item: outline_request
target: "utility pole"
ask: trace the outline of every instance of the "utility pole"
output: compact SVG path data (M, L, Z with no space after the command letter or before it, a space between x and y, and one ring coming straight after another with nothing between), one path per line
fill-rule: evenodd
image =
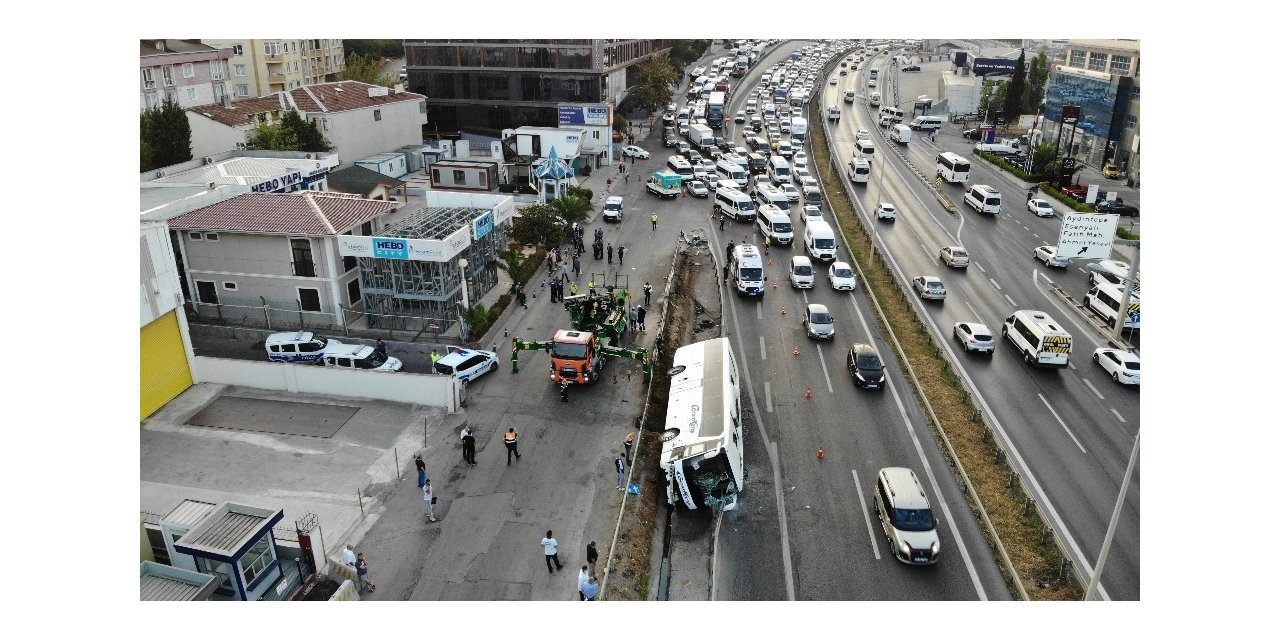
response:
M1084 597L1084 601L1092 600L1100 579L1109 551L1123 503L1129 486L1134 465L1138 456L1140 440L1140 430L1135 436L1135 440L1127 466L1119 493L1099 555L1099 559L1095 567Z
M1125 322L1130 319L1129 310L1129 304L1134 285L1137 279L1140 260L1140 244L1135 245L1135 256L1129 271L1116 322L1112 332L1112 336L1114 340L1119 341L1124 328Z

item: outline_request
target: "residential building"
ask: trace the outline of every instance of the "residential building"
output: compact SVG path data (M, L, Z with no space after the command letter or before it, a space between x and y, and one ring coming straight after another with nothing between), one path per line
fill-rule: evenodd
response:
M405 40L406 63L409 88L428 97L434 129L449 132L467 130L494 132L523 125L554 127L558 122L557 103L618 104L635 83L635 64L670 49L676 41L663 39L627 40L587 39L437 40Z
M352 166L355 160L410 144L420 144L423 140L423 127L427 124L426 97L420 94L353 81L340 81L331 83L315 84L222 105L208 105L187 111L192 133L192 153L196 158L247 146L249 135L259 124L277 122L288 109L297 109L306 121L314 122L339 156L343 168Z
M242 39L202 39L203 43L220 48L229 48L232 52L229 62L231 92L234 99L255 98L308 85L336 81L338 75L345 67L343 40L337 39Z
M1067 43L1065 60L1051 62L1045 98L1045 141L1060 144L1061 155L1075 157L1091 166L1100 167L1107 162L1115 162L1126 176L1136 184L1139 176L1140 110L1140 44L1138 40L1071 40ZM1079 118L1075 125L1062 124L1064 106L1080 106Z
M159 106L167 97L183 108L220 103L230 92L227 63L231 55L231 50L203 44L198 40L164 39L141 39L140 44L140 111Z

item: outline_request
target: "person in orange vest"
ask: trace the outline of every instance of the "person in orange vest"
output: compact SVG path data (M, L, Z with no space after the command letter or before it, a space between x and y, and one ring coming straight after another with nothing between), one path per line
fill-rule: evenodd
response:
M504 436L504 444L506 445L508 454L507 464L510 465L511 461L511 456L514 454L518 461L521 456L518 450L518 433L513 427L508 429Z
M626 436L624 440L624 444L626 460L629 463L631 460L631 453L632 447L634 443L634 432L629 432Z

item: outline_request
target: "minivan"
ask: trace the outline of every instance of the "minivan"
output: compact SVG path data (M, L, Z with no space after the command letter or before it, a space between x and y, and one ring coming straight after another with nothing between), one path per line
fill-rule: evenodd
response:
M756 218L757 212L756 206L749 196L735 188L727 188L719 185L715 193L713 213L723 213L737 221L744 221L751 222Z
M790 166L787 160L779 155L774 155L769 157L768 166L768 175L772 182L779 185L791 182Z
M869 182L870 164L865 158L855 158L849 162L849 168L848 175L852 183L865 183Z
M869 162L874 160L875 148L874 143L870 140L858 139L855 143L855 157L865 159Z
M793 241L794 234L790 217L785 211L772 204L766 204L759 207L757 211L757 227L761 234L769 238L772 245L790 245Z
M936 529L937 523L921 483L912 470L904 467L887 467L880 470L877 476L874 499L874 506L894 557L903 563L926 565L936 563L940 552L940 543Z
M747 244L742 244L735 247L730 265L730 270L733 286L739 295L763 296L765 291L764 284L768 277L764 275L764 266L759 250L755 245Z
M1000 212L1001 194L993 188L987 185L974 185L966 191L964 198L965 203L980 213L986 213L997 214Z
M900 122L903 118L904 114L902 110L896 107L887 105L880 108L880 113L882 116L889 115L894 122Z
M915 130L936 130L941 128L943 123L941 118L936 116L916 116L911 123L910 127Z
M835 259L837 246L834 233L827 221L819 220L808 223L805 228L804 236L806 252L814 259L828 261Z
M802 256L793 256L790 262L789 275L790 283L793 288L811 289L814 283L814 272L812 263L808 257Z
M730 179L736 182L741 189L747 186L748 178L747 171L740 165L736 163L721 159L716 164L717 173L725 178Z

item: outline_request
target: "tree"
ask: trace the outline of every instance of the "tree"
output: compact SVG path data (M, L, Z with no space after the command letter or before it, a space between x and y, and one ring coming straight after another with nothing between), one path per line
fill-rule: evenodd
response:
M1006 83L1008 87L1002 103L1002 112L1006 122L1012 123L1023 113L1024 101L1024 95L1026 88L1026 74L1025 51L1022 51L1017 61L1011 79Z
M354 55L377 58L399 58L404 57L404 40L380 39L359 40L343 39L343 46L347 59Z
M293 131L284 128L281 123L263 123L258 125L255 130L247 135L247 145L250 150L268 150L291 151L297 150L299 145Z
M992 116L998 115L1001 107L1005 98L1008 83L988 80L984 80L981 91L981 95L978 106L978 112L982 113L991 120L995 120Z
M183 109L170 99L166 99L160 106L145 110L140 117L141 140L151 149L152 158L151 168L168 166L190 160L192 156L190 147L191 133L190 124Z
M1045 51L1040 51L1031 61L1028 74L1027 89L1024 99L1024 104L1026 108L1026 113L1037 113L1044 98L1049 69L1047 57Z
M1041 142L1032 149L1032 158L1031 175L1048 175L1047 168L1050 162L1052 161L1056 151L1054 144L1049 142Z
M557 210L548 205L534 204L521 210L519 218L514 221L512 236L519 244L545 247L554 247L559 245L564 236L564 222L559 220Z
M283 128L291 131L297 141L298 151L311 152L325 152L330 151L334 148L324 137L320 131L317 123L305 121L297 110L292 109L284 113L281 124Z
M590 203L583 198L577 195L568 194L547 203L555 210L555 213L567 223L581 222L585 221L588 213L591 209Z
M650 58L638 64L636 75L639 80L636 87L631 91L629 98L637 107L648 110L655 110L664 106L671 101L673 87L677 84L680 77L679 73L670 66L668 55L661 54Z
M156 167L154 163L154 153L146 140L140 140L140 172L150 171Z
M397 83L398 79L385 71L383 59L357 54L352 54L347 56L343 71L338 74L339 80L349 80L362 82L374 85L390 87Z

